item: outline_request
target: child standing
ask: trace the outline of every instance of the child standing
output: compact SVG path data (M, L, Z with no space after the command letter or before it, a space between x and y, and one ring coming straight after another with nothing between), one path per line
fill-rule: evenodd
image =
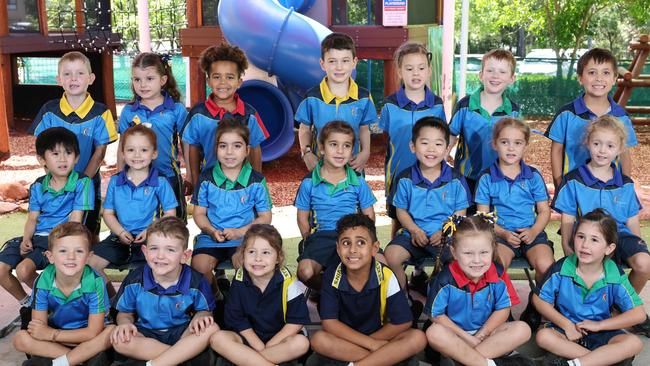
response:
M266 224L255 224L250 227L236 253L241 259L244 267L237 270L225 305L225 324L235 331L220 331L214 334L211 339L212 349L236 365L275 365L294 360L306 353L309 348L309 341L301 332L304 325L310 321L302 284L296 281L284 264L284 254L282 248L282 239L279 233L273 226Z
M37 270L42 270L49 264L44 253L48 248L48 235L58 225L68 221L83 222L87 212L93 209L94 199L93 185L89 178L82 175L73 170L79 156L79 146L75 134L63 127L52 127L39 134L35 142L38 162L49 172L35 181L30 188L29 211L22 236L8 241L0 252L0 285L19 301L22 307L29 305L29 298L20 283L21 282L32 288L37 275ZM11 273L16 268L16 277Z
M433 322L426 332L427 338L432 348L441 353L464 365L487 365L491 366L506 365L527 365L534 366L534 362L522 356L505 356L530 339L531 331L526 323L519 321L508 321L511 307L519 303L519 299L505 270L493 262L496 250L496 237L494 233L492 218L480 212L470 217L452 217L448 225L453 236L451 247L454 261L440 272L430 284L426 308Z
M50 127L63 127L73 132L77 137L79 149L78 159L74 168L78 174L89 177L93 181L94 203L85 220L85 224L94 235L97 242L100 226L101 192L100 188L101 178L99 170L105 155L107 145L117 140L117 135L112 114L106 105L94 101L88 92L88 86L94 82L95 76L92 72L89 59L83 54L74 50L63 55L58 63L57 83L63 87L64 93L60 99L52 100L43 105L29 129L37 136Z
M618 118L624 124L627 131L627 138L624 142L628 149L622 149L619 163L622 174L627 176L631 174L632 166L629 148L637 146L637 139L631 121L624 108L616 103L609 94L616 80L618 72L616 59L609 50L594 47L579 58L577 66L577 76L579 83L584 87L584 92L573 101L564 106L560 109L547 129L545 135L552 140L551 151L551 161L554 186L558 188L564 175L585 163L589 158L589 153L583 144L583 138L588 125L599 116L610 115Z
M454 171L464 175L473 194L479 174L490 166L498 157L491 144L493 126L501 118L510 116L515 118L519 116L519 106L504 95L505 90L515 81L515 73L516 61L513 55L508 50L496 49L490 51L483 56L479 76L482 85L480 89L458 101L450 123L451 134L454 136L451 141L452 146L456 144L456 135L458 139L458 144L455 156Z
M131 88L134 95L133 101L123 108L120 116L118 129L123 139L125 131L130 127L141 124L152 129L156 137L156 147L157 155L153 162L153 166L161 176L167 178L177 200L176 216L186 220L186 210L185 189L191 194L192 188L191 184L184 185L181 173L178 157L179 137L188 114L185 107L180 101L181 97L167 57L153 53L141 53L132 61L132 83ZM123 149L118 149L118 169L124 169L124 158ZM186 171L187 182L192 182L190 168ZM184 147L182 151L187 153L188 148Z
M374 220L375 216L373 206L376 200L370 188L363 178L349 164L354 144L354 130L348 123L341 121L331 121L324 126L319 136L319 148L324 156L314 168L302 181L296 196L297 220L305 248L298 258L298 278L312 289L319 290L321 286L321 271L340 262L336 250L337 234L335 230L337 221L345 215L360 211Z
M338 360L336 364L347 365L394 365L410 358L425 348L426 340L423 333L417 329L411 329L412 317L404 290L401 289L395 276L390 269L375 259L379 248L374 221L362 214L351 214L345 216L338 221L336 228L338 235L336 250L341 259L341 263L326 270L323 280L320 314L322 321L322 330L314 334L311 340L314 351L327 358Z
M249 64L245 54L239 47L223 44L207 48L201 54L199 62L202 70L206 75L208 85L211 89L211 93L207 100L196 105L191 109L187 117L182 137L183 143L189 145L188 156L191 179L194 187L198 187L200 173L213 167L217 161L216 154L215 131L224 118L234 118L250 130L250 162L253 169L262 172L261 149L260 144L270 136L256 110L250 105L241 100L236 91L243 82L242 77Z
M402 264L412 258L416 262L427 257L439 257L443 264L451 259L448 249L441 245L442 226L448 217L454 214L463 215L471 202L471 195L463 176L452 172L452 168L446 163L445 159L449 152L450 132L446 122L436 117L424 117L416 122L412 129L410 147L416 158L416 163L401 172L394 183L393 203L396 208L397 217L402 227L395 238L387 245L385 254L388 265L392 268L402 288L406 288L406 275Z
M396 180L397 175L405 169L416 163L416 156L409 148L412 138L411 131L415 123L422 118L428 116L434 116L446 122L442 99L434 94L427 85L431 78L431 54L424 45L414 42L405 42L396 50L394 58L397 62L397 71L402 83L400 89L395 93L387 97L379 118L379 126L388 136L386 152L385 179L386 204L388 215L392 220L391 240L400 226L397 219L395 207L392 203L392 185Z
M162 215L167 216L174 215L178 204L167 178L161 175L152 162L157 156L156 134L153 129L139 124L129 128L122 133L120 148L125 167L121 172L110 178L104 203L103 217L106 224L111 231L110 235L93 248L94 255L89 258L89 265L106 277L103 271L109 264L120 265L136 262L145 262L141 247L146 240L148 226ZM116 295L113 287L108 285L109 295Z
M369 124L377 119L376 111L369 91L357 85L351 76L357 64L357 59L354 41L348 35L340 33L331 33L321 41L321 54L320 65L327 75L319 84L308 91L305 98L300 104L296 112L295 118L300 124L298 133L301 155L307 167L311 172L319 162L319 154L316 143L320 140L320 136L325 125L332 120L341 120L346 122L353 128L354 134L352 157L349 164L354 170L362 172L370 155L370 133Z
M192 254L192 267L205 275L214 291L218 292L213 270L220 262L232 259L233 264L237 269L242 265L233 255L251 224L270 224L272 205L265 178L261 174L253 169L247 160L250 150L250 137L248 128L235 119L227 118L220 121L215 136L215 153L217 161L212 168L201 173L192 201L195 206L193 214L194 219L201 232L195 239L194 250Z
M109 338L114 325L105 326L109 308L109 300L102 277L86 264L91 252L92 237L88 229L78 222L69 222L58 225L50 232L46 254L50 263L42 272L36 281L32 295L32 309L31 320L26 330L19 330L12 342L16 350L35 356L50 358L52 366L66 366L80 364L94 357L101 352L110 348Z
M628 280L627 275L610 259L617 247L617 224L615 219L605 213L604 209L597 209L580 217L573 241L573 248L575 252L557 262L547 273L538 293L533 296L535 305L541 314L552 323L538 332L536 338L537 344L552 353L547 356L543 365L589 366L596 365L632 365L631 358L640 353L643 345L639 338L622 330L642 322L645 316L641 300ZM614 316L611 310L614 306L621 312Z
M144 252L147 262L143 267L130 271L124 281L116 298L117 324L110 337L115 351L130 358L147 361L147 366L177 365L193 358L205 350L209 343L210 338L219 328L213 321L211 314L215 304L213 295L206 280L201 273L195 271L185 264L190 254L188 247L189 232L183 221L172 216L160 219L149 226Z

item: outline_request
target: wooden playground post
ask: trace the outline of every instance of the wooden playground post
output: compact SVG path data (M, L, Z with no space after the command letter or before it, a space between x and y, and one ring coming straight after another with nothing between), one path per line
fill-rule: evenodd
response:
M9 117L12 113L7 105L11 105L11 101L7 101L7 89L11 87L11 65L10 56L0 53L0 161L9 157L9 132L8 128L9 122ZM7 4L7 0L0 0L0 37L8 36L9 32Z
M640 35L638 42L630 42L630 49L634 51L635 55L628 69L620 67L618 70L619 77L617 81L617 88L613 97L617 103L624 107L628 113L643 114L650 114L650 107L640 106L626 106L630 98L633 88L638 87L650 87L650 75L642 75L641 73L647 61L650 54L650 35ZM646 117L632 117L633 124L650 124L650 118Z

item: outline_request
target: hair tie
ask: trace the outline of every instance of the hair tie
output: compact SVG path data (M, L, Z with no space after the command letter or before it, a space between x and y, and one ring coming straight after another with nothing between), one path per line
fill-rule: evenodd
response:
M453 215L448 218L447 222L443 225L442 232L443 236L448 237L452 236L456 231L457 230L457 226L465 219L465 216L455 215Z
M491 225L495 225L497 220L497 217L494 212L486 212L478 211L473 215L479 217L485 221L486 222L490 223Z
M432 52L426 52L426 56L429 62L433 61L432 60Z
M167 53L168 54L159 54L159 56L161 60L164 64L168 64L171 60L172 59L171 55Z

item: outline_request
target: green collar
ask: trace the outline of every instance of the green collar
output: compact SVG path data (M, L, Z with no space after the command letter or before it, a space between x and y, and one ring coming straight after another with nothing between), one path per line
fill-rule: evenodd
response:
M95 291L95 285L93 271L87 264L84 268L80 284L74 289L70 295L66 297L56 286L55 278L56 276L56 267L52 264L50 264L41 272L40 279L37 284L37 288L49 291L53 295L64 300L64 304L81 297L85 293L91 293Z
M482 85L478 90L471 94L469 100L469 109L474 111L478 111L485 119L489 120L491 116L481 105L480 93L485 89ZM512 115L512 104L510 100L502 93L502 103L493 113L502 112L508 115Z
M349 185L359 186L359 179L355 171L348 165L345 166L346 172L346 179L339 182L335 185L327 181L321 176L320 172L322 165L322 159L317 165L312 172L312 179L313 185L317 185L322 183L328 186L328 193L330 196L338 192L338 191L346 189Z
M581 277L577 273L577 257L574 253L567 257L562 266L560 272L561 275L573 278L574 282L581 286L583 297L591 293L608 285L606 284L619 284L623 282L623 277L614 261L608 258L604 260L603 265L605 275L594 283L591 288L588 288Z
M225 175L220 167L220 163L216 163L213 169L213 178L217 186L221 186L225 183L225 190L233 190L238 182L243 187L247 187L252 171L252 167L248 161L245 161L239 174L236 181L232 181L227 177Z
M65 185L61 190L57 191L53 190L50 186L50 181L52 178L51 173L48 173L45 177L42 184L42 188L43 192L49 192L56 196L61 194L65 191L66 192L74 192L76 188L77 180L78 182L79 177L77 172L73 170L69 175Z

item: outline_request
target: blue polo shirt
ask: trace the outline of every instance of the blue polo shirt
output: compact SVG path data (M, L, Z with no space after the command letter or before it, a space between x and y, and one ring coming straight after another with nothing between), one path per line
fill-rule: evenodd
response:
M164 99L163 103L152 110L141 104L141 98L137 96L135 102L129 104L123 108L119 120L119 133L122 134L130 127L141 124L151 128L156 135L158 156L153 162L153 166L158 169L161 174L168 177L180 174L180 167L178 159L178 149L179 135L183 129L188 112L182 103L175 102L167 92L163 92Z
M35 230L35 234L46 235L55 227L60 224L67 222L72 211L88 211L93 210L95 193L92 182L89 178L72 171L68 177L67 181L63 188L58 191L53 190L50 186L51 175L49 174L40 177L30 186L29 211L37 211L39 214Z
M628 177L621 174L620 170L611 165L614 173L613 178L607 182L602 182L592 174L587 165L585 164L570 172L565 176L553 200L551 207L558 212L578 217L597 208L603 208L616 220L619 232L632 233L626 225L628 219L639 214L641 206L634 188L634 182Z
M395 179L398 173L416 163L416 157L409 147L412 137L412 129L416 122L423 117L432 116L439 118L444 121L446 120L442 99L431 92L429 88L425 86L425 99L416 104L407 97L403 85L396 93L388 96L382 109L379 121L379 127L390 136L389 137L386 153L385 176L385 192L391 192L391 184ZM392 205L392 199L389 194L388 203Z
M32 295L32 310L46 311L48 315L48 326L57 329L79 329L87 327L89 315L104 313L108 318L108 310L110 306L109 299L103 277L87 265L84 267L80 283L67 297L58 289L55 281L56 269L53 264L49 264L41 273L36 281Z
M503 95L503 102L491 115L481 107L480 98L482 87L471 95L466 96L457 102L449 127L452 135L458 136L458 146L456 152L454 170L472 180L477 180L480 173L486 169L499 157L491 145L493 126L501 119L505 117L520 117L520 111L519 106Z
M152 222L161 217L163 212L176 208L178 204L171 186L165 177L159 175L157 169L152 167L147 178L136 187L127 177L128 167L112 177L109 182L103 208L114 210L120 224L130 233L137 235L148 227Z
M207 169L213 166L217 161L216 157L215 144L216 131L220 120L227 118L233 118L239 120L243 124L247 126L250 132L249 144L253 148L257 147L270 136L256 110L252 106L245 102L235 93L234 98L236 105L235 111L230 112L218 106L210 97L192 108L187 116L184 129L182 133L182 141L201 149L203 154L203 160L202 169Z
M287 324L297 324L304 325L310 322L309 313L304 295L304 285L293 278L287 268L277 269L263 292L253 283L246 269L240 268L233 279L225 305L225 325L238 333L251 328L265 344L273 337ZM282 299L283 291L283 286L286 280L291 281L286 291L286 299ZM286 320L284 308L286 303Z
M475 200L476 204L488 205L497 217L497 224L506 229L512 231L522 228L528 228L534 225L536 217L536 202L548 201L549 197L543 178L538 170L527 165L521 159L520 163L521 171L513 180L503 174L497 160L480 176L476 187Z
M165 289L156 282L151 269L147 263L144 266L131 270L124 280L116 297L116 309L120 312L136 314L136 326L148 329L159 330L188 325L195 313L201 311L212 311L215 306L215 301L209 285L203 275L187 265L183 264L177 283Z
M321 175L320 170L322 166L322 160L302 181L297 193L294 204L297 209L303 211L311 211L311 226L314 231L335 230L337 221L342 217L373 206L376 201L371 189L363 178L350 167L346 165L346 179L335 185L325 180Z
M454 212L467 208L471 202L471 194L464 177L456 173L452 172L452 168L444 161L441 165L441 174L433 183L423 176L418 163L402 171L396 181L396 191L393 197L393 205L397 208L406 210L412 218L416 225L424 231L428 237L437 231L441 230L442 226ZM403 230L405 234L410 235L407 230Z
M320 84L307 91L305 98L299 105L295 115L295 120L308 126L313 126L315 132L316 139L312 141L312 149L316 152L318 138L323 127L329 122L333 120L341 120L346 122L351 125L355 133L355 143L353 151L354 156L360 151L359 136L359 132L360 126L368 125L377 119L377 113L369 91L359 86L351 77L348 93L345 97L338 97L331 92L327 83L327 77L325 77Z
M384 275L385 266L373 258L369 270L368 280L361 291L356 291L347 280L347 269L343 263L327 268L323 275L320 305L320 319L336 319L367 336L379 330L387 322L397 325L412 321L412 316L405 291L400 288L398 281L392 271L388 270L389 276L387 290L383 300L380 288L380 282ZM382 301L385 305L385 312L382 320L381 307Z
M604 275L589 288L576 272L577 266L577 257L574 253L555 262L546 273L537 293L542 300L554 306L557 311L574 323L586 320L601 321L612 317L611 309L613 305L617 305L621 312L625 312L643 304L641 300L628 280L628 275L610 259L603 261Z
M584 101L584 92L573 101L561 107L547 128L545 135L553 141L564 145L564 151L562 164L563 170L563 175L583 164L590 158L589 152L584 142L587 127L589 123L597 118L596 114L589 110ZM607 114L617 117L626 127L628 134L626 144L629 148L638 144L635 132L631 121L624 108L617 104L611 96L607 96L610 104L610 109Z
M117 140L117 133L112 114L106 105L94 101L89 93L84 101L77 109L73 109L68 102L64 94L61 99L51 100L43 105L34 120L30 128L30 132L37 136L43 131L52 127L63 127L71 131L77 136L80 152L79 158L75 168L77 172L84 173L92 155L97 147L108 144Z
M198 187L195 191L191 201L192 204L207 208L207 216L212 226L220 230L227 228L239 228L253 222L259 212L271 211L272 205L265 177L260 173L253 170L249 162L245 162L236 181L232 181L226 177L218 163L210 170L204 170L199 178ZM223 242L217 242L209 235L202 233L196 237L195 248L235 247L240 245L240 239Z
M519 298L505 270L499 265L493 263L485 274L481 277L477 283L472 282L463 272L456 260L446 267L430 282L425 310L432 318L445 315L465 331L476 331L481 328L493 312L511 307L519 303Z

